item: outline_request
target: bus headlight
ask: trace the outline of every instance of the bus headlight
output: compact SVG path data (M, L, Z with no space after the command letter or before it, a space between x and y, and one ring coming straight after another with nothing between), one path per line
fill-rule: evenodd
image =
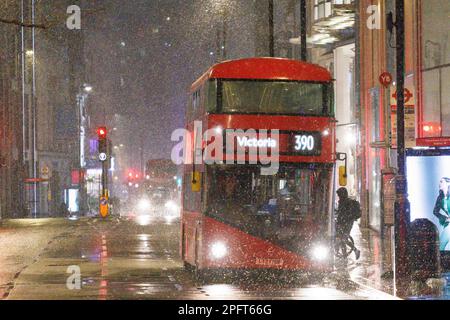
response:
M312 248L311 254L314 259L314 260L321 261L328 259L329 253L329 248L323 245L317 245Z
M220 242L215 242L211 247L211 253L214 258L219 259L223 258L227 253L227 248L224 243Z

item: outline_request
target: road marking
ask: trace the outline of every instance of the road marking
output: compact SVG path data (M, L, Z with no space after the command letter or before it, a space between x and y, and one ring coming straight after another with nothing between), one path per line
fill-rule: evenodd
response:
M101 236L102 250L100 258L101 278L100 277L99 299L102 300L106 300L106 299L108 295L108 280L104 278L109 275L108 274L108 251L106 238L105 234L102 234Z

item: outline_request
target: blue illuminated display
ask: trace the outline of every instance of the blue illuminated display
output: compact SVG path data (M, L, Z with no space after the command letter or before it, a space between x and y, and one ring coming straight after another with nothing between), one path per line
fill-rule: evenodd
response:
M450 251L450 160L450 155L422 156L411 156L407 158L408 198L411 205L411 222L417 219L426 218L433 222L438 228L440 236L440 246L441 251Z

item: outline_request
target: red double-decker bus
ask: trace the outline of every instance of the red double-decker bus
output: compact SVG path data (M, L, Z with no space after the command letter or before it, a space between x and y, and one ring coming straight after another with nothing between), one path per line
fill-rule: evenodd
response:
M186 119L190 138L186 147L182 201L183 205L181 224L181 255L186 267L193 267L198 271L221 269L264 269L322 271L330 270L332 263L333 198L334 172L336 157L335 124L333 98L333 81L329 72L322 67L304 62L277 58L252 58L220 63L212 67L192 85ZM218 155L205 150L212 140L198 141L206 130L222 134L225 141L234 141L232 148L224 147L223 161L205 161L212 155ZM263 172L269 164L251 160L250 156L261 149L271 155L277 168L271 172ZM239 145L244 152L239 162L224 161L232 154L239 158L237 149ZM203 159L203 164L196 161L199 157ZM234 135L228 140L229 132Z

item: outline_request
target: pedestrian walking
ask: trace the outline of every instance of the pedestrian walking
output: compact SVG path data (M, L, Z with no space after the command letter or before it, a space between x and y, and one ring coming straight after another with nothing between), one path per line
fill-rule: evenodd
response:
M347 246L351 248L351 250L348 254L354 252L357 261L360 257L360 250L355 247L353 239L350 234L353 227L354 222L358 220L361 216L360 202L349 198L348 192L346 188L341 188L337 190L337 194L339 198L339 202L337 211L336 226L337 250L342 250L342 253L346 255L347 250Z

